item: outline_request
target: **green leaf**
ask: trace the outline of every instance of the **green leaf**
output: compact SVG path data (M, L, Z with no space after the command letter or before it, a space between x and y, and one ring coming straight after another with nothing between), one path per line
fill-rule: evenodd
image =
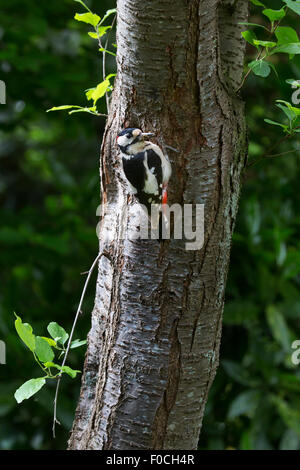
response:
M84 112L88 113L97 114L97 111L96 106L92 106L94 107L82 107L79 109L73 110L69 112L70 115L75 113Z
M75 378L77 374L77 373L81 373L81 371L72 369L70 367L66 366L61 366L55 363L51 362L44 363L45 367L49 368L53 367L63 372L64 373L66 373L73 378Z
M278 41L278 45L289 43L295 43L299 42L298 34L297 33L294 29L290 27L282 26L283 27L278 27L275 32L276 37Z
M63 106L53 107L52 108L47 110L46 112L62 110L64 110L72 108L81 108L81 106L73 105L61 105Z
M73 341L72 340L70 347L70 349L78 348L79 347L86 344L88 342L85 340L81 340L77 339Z
M29 398L35 394L44 386L46 382L45 378L41 377L42 378L31 379L25 382L22 386L17 389L14 395L15 398L18 403L21 403L24 399L28 399Z
M256 390L248 390L238 395L232 402L229 409L228 414L228 420L232 420L239 416L244 415L251 417L257 408L260 397L260 393Z
M281 123L273 121L269 119L264 119L264 123L265 122L272 125L276 125L281 127L285 129L287 128L287 126Z
M249 43L256 46L254 43L254 42L257 38L255 33L254 32L250 30L246 30L246 31L241 32L242 37Z
M255 6L260 6L265 7L265 5L261 2L258 0L250 0L252 4L257 5Z
M111 9L107 10L107 11L101 21L101 25L110 15L115 14L116 14L116 9Z
M96 32L88 32L88 35L93 38L96 39L100 38L105 35L108 29L111 29L111 26L101 26L97 28L98 35Z
M101 18L97 15L90 12L86 13L84 13L82 14L76 13L74 17L75 20L83 22L90 24L95 28L99 23Z
M261 59L262 60L256 60L249 63L248 66L253 72L255 75L260 76L265 78L266 77L270 74L271 70L270 66L269 66L268 62L265 61Z
M37 336L36 339L36 345L35 352L39 360L42 362L52 361L55 355L52 349L46 340L41 337Z
M274 47L278 44L276 42L268 41L264 41L256 39L254 39L253 42L255 46L270 47Z
M272 401L275 405L277 408L278 412L283 420L287 426L289 428L294 430L299 437L300 435L300 411L292 407L285 401L279 397L274 395L272 397Z
M86 91L86 96L88 100L93 100L93 104L95 105L98 100L105 95L110 85L110 83L108 79L105 79L105 80L97 85L97 87L90 89Z
M266 16L268 17L271 22L279 20L283 18L286 14L286 12L284 8L283 8L279 10L267 9L263 10L262 13Z
M285 320L283 316L279 310L274 306L272 305L267 308L266 313L267 321L269 325L271 331L274 338L283 348L286 352L290 352L291 348L291 335Z
M64 372L67 373L70 377L75 378L76 378L77 373L81 373L81 371L79 370L75 370L67 366L64 366L60 369Z
M281 104L276 104L276 106L282 110L287 117L288 117L289 121L292 121L296 116L294 112L287 107Z
M291 43L283 44L273 49L271 54L278 53L296 54L300 54L300 42L296 43Z
M15 323L15 327L18 334L21 339L29 349L33 352L34 352L36 343L35 342L35 335L31 332L33 331L31 325L22 322L21 318L15 314L16 318Z
M283 100L276 100L277 103L283 103L295 116L299 116L300 114L300 108L297 108L293 106L288 102Z
M49 368L53 367L57 369L61 370L61 366L57 364L52 362L53 361L48 361L44 363L44 366L47 368Z
M283 0L289 8L295 12L299 15L300 15L300 1L290 0Z
M57 345L55 341L51 338L45 337L40 337L42 338L52 347L57 347Z
M64 329L55 322L51 322L48 326L47 329L52 338L57 342L61 343L63 345L67 340L69 336Z

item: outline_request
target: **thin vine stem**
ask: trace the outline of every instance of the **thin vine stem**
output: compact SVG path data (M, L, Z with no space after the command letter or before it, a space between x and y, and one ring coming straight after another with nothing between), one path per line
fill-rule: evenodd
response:
M94 269L103 253L99 253L93 262L88 272L87 276L82 292L79 304L76 313L73 323L68 342L67 346L62 363L61 367L64 367L70 348L74 332L81 310L82 305L86 292L90 279ZM57 382L54 401L53 423L52 428L53 437L56 437L55 431L56 427L56 424L60 424L57 418L57 407L58 395L60 383L62 376L62 370L57 377Z

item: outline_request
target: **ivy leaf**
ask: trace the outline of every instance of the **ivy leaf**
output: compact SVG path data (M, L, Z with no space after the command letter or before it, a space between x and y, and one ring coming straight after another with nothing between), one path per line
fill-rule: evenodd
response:
M268 62L265 61L261 59L262 60L256 60L249 63L248 66L253 72L255 75L260 76L265 78L266 77L270 74L271 70L270 66L269 66Z
M288 0L283 0L289 8L295 12L299 15L300 15L300 1Z
M273 50L271 54L278 53L296 54L300 54L300 42L296 42L298 43L293 43L283 44L279 46L274 49Z
M284 8L283 8L279 10L267 9L263 10L262 13L266 16L268 17L271 22L279 20L286 16L286 12Z
M275 32L276 37L278 41L278 45L289 43L295 43L299 42L298 34L297 33L293 28L283 26L285 27L278 27Z
M37 336L36 339L36 345L35 352L39 360L42 362L52 361L55 355L52 349L46 340L41 337Z
M47 329L50 335L55 341L60 343L63 345L67 340L69 336L64 329L55 322L50 322L47 328Z
M15 314L16 318L15 323L15 327L18 334L21 339L29 349L33 352L34 352L36 344L35 339L35 335L31 332L33 331L31 325L22 322L21 318Z
M17 389L14 395L15 398L18 403L21 403L24 399L28 399L29 398L35 394L44 386L46 382L45 378L42 377L34 379L31 379L25 382L22 386Z
M74 17L75 20L83 22L90 24L95 28L99 23L101 18L97 15L90 12L86 13L81 13L83 14L76 13Z

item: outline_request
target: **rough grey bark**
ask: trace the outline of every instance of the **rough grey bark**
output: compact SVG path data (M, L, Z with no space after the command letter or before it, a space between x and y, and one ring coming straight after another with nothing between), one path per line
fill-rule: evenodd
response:
M244 0L153 0L149 2L134 0L117 0L118 75L102 147L101 174L103 198L106 205L100 236L100 251L105 254L100 258L96 297L79 401L69 445L69 449L196 449L207 396L217 368L224 294L232 234L237 210L240 187L240 177L247 149L243 104L235 92L242 78L244 47L240 34L242 28L238 23L247 19L248 2ZM159 143L164 142L178 149L179 153L169 152L173 169L170 187L170 203L205 204L205 243L200 251L186 251L182 240L172 240L161 245L156 240L123 240L124 232L135 222L133 217L125 218L124 205L128 198L115 142L117 133L123 125L155 131ZM110 243L106 239L107 230L114 237Z

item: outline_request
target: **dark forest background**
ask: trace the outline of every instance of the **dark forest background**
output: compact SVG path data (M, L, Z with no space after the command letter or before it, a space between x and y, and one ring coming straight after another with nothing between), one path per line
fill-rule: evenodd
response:
M96 45L87 35L88 26L72 19L76 11L82 12L80 5L71 0L53 0L49 2L11 0L0 4L0 78L7 84L7 105L0 105L0 274L0 338L7 344L7 365L0 365L0 449L65 449L80 387L80 379L63 378L57 413L61 422L56 441L51 437L54 385L50 384L33 398L17 405L12 393L26 380L40 375L30 353L17 337L14 327L14 311L33 326L36 333L44 336L49 321L56 321L69 332L85 278L79 273L88 270L97 253L96 210L100 200L99 179L99 154L105 119L87 114L45 113L48 108L64 104L86 105L84 90L96 85L101 79L101 64ZM300 338L300 190L300 145L297 138L292 138L275 147L272 153L296 150L281 157L267 158L249 168L245 173L239 213L233 243L227 290L220 366L210 394L199 445L199 449L300 449L300 368L291 363L291 341ZM280 140L280 129L264 123L264 118L281 120L280 110L274 105L276 99L291 100L292 89L284 80L291 78L300 79L299 56L290 62L282 54L274 58L280 79L273 74L266 79L250 76L241 92L245 100L250 142L250 161L258 159ZM84 305L84 312L74 337L85 337L89 329L96 277L94 273ZM69 366L82 370L85 351L85 346L70 355ZM113 0L87 2L101 17L108 8L116 7ZM299 30L298 16L289 14L283 23ZM253 6L251 21L260 23L264 20ZM108 71L114 72L114 58L108 56ZM266 3L273 8L282 4L273 0ZM256 52L249 45L248 61Z

